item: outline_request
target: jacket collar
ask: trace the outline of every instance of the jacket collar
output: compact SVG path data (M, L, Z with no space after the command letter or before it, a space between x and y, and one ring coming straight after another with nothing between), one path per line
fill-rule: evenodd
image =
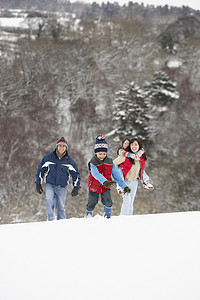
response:
M61 158L62 158L66 157L67 159L68 155L68 151L66 149L65 153ZM57 149L56 149L52 152L57 156L55 157L60 158L58 155L57 153Z

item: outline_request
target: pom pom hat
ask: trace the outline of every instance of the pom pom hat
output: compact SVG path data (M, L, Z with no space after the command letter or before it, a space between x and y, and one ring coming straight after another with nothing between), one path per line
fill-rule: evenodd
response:
M68 149L68 145L67 142L64 137L62 137L57 141L56 146L57 148L58 145L62 145L66 146L66 149Z
M94 152L96 153L99 152L106 152L106 154L108 150L108 146L104 136L102 135L99 135L96 137L95 146Z

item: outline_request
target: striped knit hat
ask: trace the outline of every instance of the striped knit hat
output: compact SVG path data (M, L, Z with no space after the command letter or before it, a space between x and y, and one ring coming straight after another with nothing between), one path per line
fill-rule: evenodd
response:
M57 148L58 145L62 145L66 146L66 149L68 149L68 145L67 142L64 137L62 137L57 141L56 146Z
M95 143L95 147L94 151L95 153L100 152L106 152L106 154L108 150L108 146L104 136L102 135L97 135Z

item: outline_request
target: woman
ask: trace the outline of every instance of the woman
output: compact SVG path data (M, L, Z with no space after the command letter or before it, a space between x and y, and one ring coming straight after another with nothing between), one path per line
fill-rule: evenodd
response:
M118 149L117 153L119 156L123 156L129 158L135 159L139 159L144 153L145 152L143 148L138 151L137 153L133 154L134 153L129 153L128 150L127 150L130 143L130 139L126 138L122 141L122 146L119 148ZM154 186L150 183L150 179L145 170L144 168L142 179L140 175L140 180L143 185L143 188L147 190L153 190L154 188ZM122 191L118 185L117 186L117 190L120 195L122 194ZM120 167L119 166L119 171L121 171Z
M134 159L129 157L119 156L114 160L114 162L116 166L121 168L125 181L128 187L131 189L131 193L127 195L128 194L123 194L122 197L123 197L123 201L121 209L121 215L132 215L133 213L133 205L138 185L138 179L139 177L143 178L143 174L145 165L145 162L147 158L145 152L139 157L138 155L132 156L135 157ZM130 143L126 151L131 153L134 154L138 153L139 151L143 149L142 143L137 138L133 138L130 142Z

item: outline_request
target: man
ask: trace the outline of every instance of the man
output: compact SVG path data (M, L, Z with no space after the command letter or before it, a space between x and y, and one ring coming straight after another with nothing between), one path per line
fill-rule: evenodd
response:
M40 194L43 192L42 183L43 180L46 184L46 188L45 195L46 205L48 220L51 221L55 219L55 204L57 209L57 219L66 219L65 210L65 204L67 193L67 188L69 181L70 174L72 178L73 188L71 195L77 197L80 186L80 173L77 166L75 162L68 154L68 146L67 142L63 136L58 141L56 145L56 149L44 156L42 160L38 166L36 177L36 191Z

